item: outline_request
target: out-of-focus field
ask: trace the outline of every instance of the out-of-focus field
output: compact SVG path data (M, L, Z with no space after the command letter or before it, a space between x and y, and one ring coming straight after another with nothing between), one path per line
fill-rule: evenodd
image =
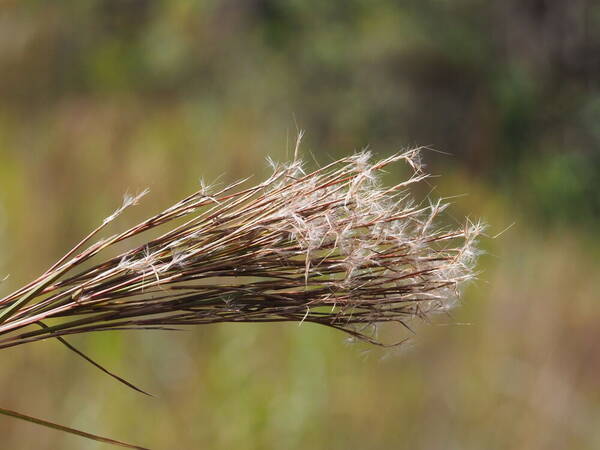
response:
M308 132L302 149L311 168L368 145L378 157L421 143L454 155L425 151L424 160L440 178L431 178L432 196L453 196L452 220L481 217L490 224L489 237L481 239L480 279L467 287L462 304L448 317L434 317L431 323L416 324L417 335L409 344L393 350L346 342L345 335L313 325L214 325L182 332L105 333L68 339L103 364L157 396L149 399L123 387L53 341L2 350L0 357L0 406L155 449L600 449L600 242L597 235L600 206L600 99L598 73L598 9L587 2L534 2L434 1L412 2L304 2L238 1L214 2L129 0L76 2L4 2L0 7L0 265L0 297L38 275L119 205L122 194L151 187L151 194L109 230L120 230L196 189L200 178L225 182L254 174L256 181L267 174L266 157L284 161L291 153L298 126ZM102 445L0 416L0 447L10 449L101 449ZM404 174L391 171L390 182Z

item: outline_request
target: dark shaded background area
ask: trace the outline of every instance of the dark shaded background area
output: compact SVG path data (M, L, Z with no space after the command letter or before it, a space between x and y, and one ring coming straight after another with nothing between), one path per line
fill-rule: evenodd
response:
M600 179L600 4L591 0L427 0L399 1L231 0L219 1L167 0L5 1L0 4L0 274L12 274L0 287L3 293L34 277L114 209L123 193L151 186L153 196L124 220L123 227L195 189L199 177L226 182L252 174L264 176L266 155L282 161L289 155L299 127L307 131L303 149L312 167L368 146L379 156L422 144L452 156L426 150L423 158L436 177L434 196L470 195L456 199L452 217L482 217L491 224L490 237L517 222L498 239L485 239L481 279L466 292L465 303L448 322L471 326L421 326L414 348L395 354L346 346L341 335L309 326L217 326L177 336L108 335L73 338L74 343L161 396L158 400L139 399L50 342L6 352L0 368L1 405L155 448L285 448L550 449L599 447L598 330ZM102 448L71 438L0 418L0 430L10 448Z
M600 137L597 124L600 118L600 11L592 1L403 1L274 1L166 2L146 0L107 0L78 2L13 2L13 7L2 7L1 90L3 114L18 122L26 134L58 116L115 108L119 110L117 139L128 141L149 114L175 108L183 120L199 121L203 112L221 121L224 115L240 114L239 120L280 132L295 121L308 131L312 149L337 155L366 145L391 151L404 146L427 145L456 155L455 161L476 177L499 186L547 220L564 222L588 220L600 213L599 193ZM111 145L113 151L128 152L123 142ZM190 148L205 139L191 136Z

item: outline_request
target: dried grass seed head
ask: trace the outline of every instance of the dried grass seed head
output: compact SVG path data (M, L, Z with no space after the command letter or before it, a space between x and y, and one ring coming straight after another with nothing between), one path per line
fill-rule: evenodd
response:
M418 148L374 162L367 150L307 173L297 156L289 165L270 162L274 172L264 183L240 190L238 182L214 193L205 184L195 193L123 233L89 247L71 260L64 258L47 274L58 278L0 325L0 335L11 335L0 341L0 347L58 335L108 329L165 327L222 322L269 322L278 321L313 322L343 330L354 336L376 342L375 335L368 334L374 323L403 322L417 316L451 308L459 297L459 285L473 277L477 237L483 230L481 223L468 222L454 230L439 226L436 219L448 205L439 201L423 206L413 200L409 186L425 179ZM98 262L94 267L77 271L80 262L98 256L105 248L160 226L165 233L114 258ZM410 178L394 186L384 187L379 173L397 161L404 161L411 170ZM13 334L35 321L57 318L62 323L53 328ZM144 195L146 191L137 196L126 198L120 208L103 222L103 227ZM0 306L15 304L23 289L0 300ZM72 292L82 293L75 301Z

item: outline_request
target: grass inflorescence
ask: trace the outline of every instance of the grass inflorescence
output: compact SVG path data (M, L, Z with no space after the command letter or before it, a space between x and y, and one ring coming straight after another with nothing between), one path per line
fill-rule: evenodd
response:
M240 188L241 182L213 191L205 187L128 230L89 244L105 227L147 193L126 197L122 206L39 278L0 300L0 348L72 334L106 330L172 328L183 326L224 322L312 322L345 331L355 337L380 344L370 327L387 321L406 325L407 320L452 307L458 296L460 283L473 277L474 243L483 226L469 221L454 230L437 224L436 217L447 205L441 202L417 203L408 188L429 176L421 169L418 150L412 150L372 163L368 152L356 153L307 174L298 158L286 165L272 164L273 173L267 180L250 188ZM408 164L412 174L404 181L389 188L380 184L380 171L399 160ZM157 228L162 234L106 260L99 259L105 250ZM100 261L90 266L89 260Z

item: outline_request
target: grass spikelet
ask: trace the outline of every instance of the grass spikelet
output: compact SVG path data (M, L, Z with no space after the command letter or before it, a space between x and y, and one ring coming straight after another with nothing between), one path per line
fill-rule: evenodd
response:
M461 283L473 277L476 239L483 225L467 221L455 230L439 226L436 219L447 205L437 201L424 206L411 198L410 186L427 178L420 163L419 150L413 150L373 162L368 151L338 160L307 174L299 158L288 164L272 163L273 173L266 181L249 188L241 188L242 181L215 191L203 185L200 190L122 233L92 242L103 229L148 192L125 197L122 206L36 280L0 300L0 348L73 334L109 330L178 328L182 326L228 322L310 322L342 330L358 338L381 344L368 330L371 325L389 322L404 324L414 318L450 308L457 300ZM380 171L402 161L412 172L406 180L394 186L382 186ZM154 231L163 233L116 256L101 257L116 246Z

